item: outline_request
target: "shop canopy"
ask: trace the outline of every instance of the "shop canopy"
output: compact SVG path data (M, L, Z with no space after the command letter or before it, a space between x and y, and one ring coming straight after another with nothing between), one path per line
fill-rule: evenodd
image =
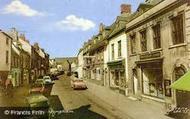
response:
M185 74L172 84L171 83L171 88L179 90L188 91L190 91L190 71L189 71Z

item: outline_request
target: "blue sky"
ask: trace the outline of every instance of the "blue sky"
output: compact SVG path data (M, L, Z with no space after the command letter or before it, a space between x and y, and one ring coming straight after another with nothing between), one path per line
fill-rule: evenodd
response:
M101 22L107 25L112 24L115 19L120 13L120 5L124 3L132 5L132 11L135 11L140 3L145 0L0 0L0 28L6 31L13 27L17 28L20 32L24 33L31 43L38 42L42 48L44 48L46 52L48 52L52 58L57 57L76 56L78 52L79 48L81 48L84 42L88 40L93 34L97 34L98 30L98 27Z

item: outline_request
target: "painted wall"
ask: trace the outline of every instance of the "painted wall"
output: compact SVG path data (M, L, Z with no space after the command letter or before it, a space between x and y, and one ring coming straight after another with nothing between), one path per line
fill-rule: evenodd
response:
M125 33L126 32L123 32L121 33L109 40L109 42L107 48L105 52L105 57L108 57L108 59L105 58L105 61L111 62L109 61L116 61L121 59L125 59L125 65L126 69L125 67L126 71L125 69L126 78L128 81L128 62L127 55L128 57L127 48L127 37ZM121 57L118 57L118 41L121 41ZM112 44L114 44L114 59L112 60ZM107 55L109 56L106 56Z

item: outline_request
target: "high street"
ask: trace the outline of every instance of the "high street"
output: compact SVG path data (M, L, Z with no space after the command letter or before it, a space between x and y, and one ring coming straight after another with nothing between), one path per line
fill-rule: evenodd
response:
M97 97L89 92L87 88L87 90L74 90L71 88L70 81L70 77L64 76L59 76L60 79L55 81L55 83L53 87L51 95L58 95L60 101L65 111L70 111L70 118L78 119L106 119L104 118L113 119L129 119L129 117L118 110L114 109L112 106L101 100Z

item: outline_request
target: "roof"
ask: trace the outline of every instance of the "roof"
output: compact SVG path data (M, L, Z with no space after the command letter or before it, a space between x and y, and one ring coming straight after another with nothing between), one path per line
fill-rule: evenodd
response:
M152 7L154 6L152 4L142 3L138 6L137 11L143 10L141 11L145 11L151 8Z
M41 50L43 49L39 49L38 54L43 58L45 58L45 53Z
M131 13L130 15L128 14L124 14L119 16L116 18L116 20L110 27L111 30L110 31L109 38L113 37L115 35L126 28L126 24L130 19L132 17Z
M13 42L12 47L13 51L18 55L20 55L20 51L19 50L16 46L15 44L17 43Z
M0 33L1 33L12 39L12 37L7 33L1 30L0 29Z
M31 55L31 49L32 49L30 44L26 41L19 38L19 42L21 43L22 47L22 49Z
M171 83L171 88L178 90L189 91L190 91L190 71L189 71L180 78L172 84Z

